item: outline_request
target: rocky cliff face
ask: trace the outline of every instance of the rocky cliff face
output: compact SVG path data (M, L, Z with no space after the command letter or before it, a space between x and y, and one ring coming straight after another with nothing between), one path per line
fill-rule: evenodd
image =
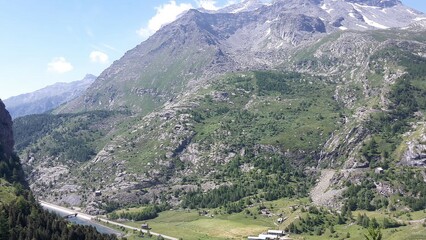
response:
M405 135L407 139L406 144L406 148L404 153L401 159L401 164L411 166L419 166L423 167L426 166L426 127L425 122L419 122L413 125L411 131L407 132Z
M12 127L12 121L11 117L5 107L4 103L0 100L0 145L7 158L9 158L13 152L14 145L14 141Z
M382 7L390 7L394 6L398 4L401 4L401 1L399 0L345 0L348 2L361 4L373 6Z

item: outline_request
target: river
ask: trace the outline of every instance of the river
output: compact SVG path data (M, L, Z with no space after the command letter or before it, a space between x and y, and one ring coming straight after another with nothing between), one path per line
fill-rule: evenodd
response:
M106 234L113 234L121 236L123 235L122 233L118 231L108 227L102 225L93 221L85 219L82 218L77 216L78 217L75 217L67 218L67 220L73 223L81 225L92 226L96 228L98 232ZM49 207L50 206L43 205L43 208L58 215L62 217L66 216L70 214L69 212L65 212L58 209Z

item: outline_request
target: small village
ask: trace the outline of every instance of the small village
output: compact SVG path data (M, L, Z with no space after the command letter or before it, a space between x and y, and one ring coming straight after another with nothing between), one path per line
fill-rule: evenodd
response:
M257 236L250 236L246 239L251 240L276 240L274 239L283 240L289 240L293 239L291 238L286 234L284 230L269 230L265 233L260 234Z

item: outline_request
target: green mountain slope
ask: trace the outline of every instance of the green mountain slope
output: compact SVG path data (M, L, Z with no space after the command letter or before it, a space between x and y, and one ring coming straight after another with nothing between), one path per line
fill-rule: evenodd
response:
M158 201L159 196L174 205L185 202L186 191L207 191L221 186L225 189L254 182L253 186L234 200L258 193L274 195L267 197L273 199L288 195L275 193L279 185L288 185L288 191L305 196L314 184L311 180L302 181L306 176L306 169L319 166L342 169L342 179L334 183L342 188L345 182L357 181L375 167L398 169L405 155L404 165L415 165L416 156L421 157L422 147L412 150L410 142L422 142L424 128L417 124L423 122L424 104L424 57L418 54L425 49L423 32L395 30L384 31L335 33L312 45L296 51L288 66L278 66L272 71L252 71L230 74L213 78L202 89L187 92L185 98L168 104L149 114L140 113L119 121L124 116L106 112L69 115L33 116L16 120L17 146L29 168L35 174L30 178L40 180L33 186L41 192L50 189L57 189L55 196L43 195L51 200L64 203L89 205L97 209L106 209L110 201L124 205ZM58 172L56 177L41 176L42 172L53 165ZM105 198L96 198L91 191L103 190ZM31 122L44 128L33 128L33 133L26 130ZM345 169L354 169L354 175L346 174ZM348 44L349 39L357 39L354 46ZM277 181L277 185L257 184ZM48 124L38 124L48 118ZM295 184L291 183L302 182L306 185ZM277 178L280 172L284 177Z
M111 236L100 234L93 227L77 226L71 226L67 221L60 217L43 210L37 202L29 189L24 177L19 159L13 152L13 142L12 123L11 118L2 101L0 101L0 198L0 239L14 239L18 240L23 239L35 239L39 240L50 239L117 239L116 236Z

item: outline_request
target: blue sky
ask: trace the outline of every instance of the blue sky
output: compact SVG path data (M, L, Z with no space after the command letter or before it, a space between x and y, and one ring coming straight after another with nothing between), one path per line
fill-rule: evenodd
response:
M82 79L87 72L97 75L114 61L118 59L128 50L134 47L156 31L163 23L174 19L176 14L190 8L197 8L201 6L211 9L229 4L232 0L91 0L65 0L61 1L49 0L0 0L0 28L2 32L0 39L0 98L5 99L11 96L33 91L57 82L67 82ZM426 13L426 0L403 0L405 4Z

